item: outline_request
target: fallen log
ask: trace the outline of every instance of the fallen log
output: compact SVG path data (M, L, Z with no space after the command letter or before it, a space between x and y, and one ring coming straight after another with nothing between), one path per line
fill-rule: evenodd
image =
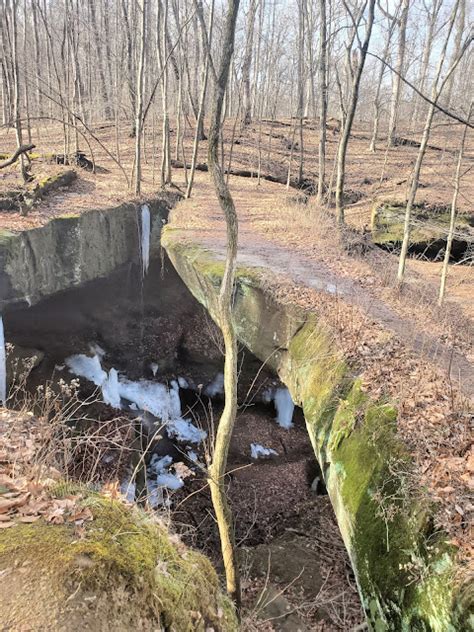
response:
M3 169L15 163L19 158L23 154L28 152L35 148L35 144L29 144L25 145L18 147L12 156L8 159L0 163L0 169Z
M316 189L315 181L310 178L305 178L300 181L293 178L290 181L290 186L295 189L302 190L309 194L313 194ZM257 178L257 173L251 170L231 168L230 170L227 168L223 171L227 174L238 177L251 178ZM287 185L287 177L283 175L260 174L260 178L267 181L284 185ZM184 163L180 160L171 159L171 166L174 168L184 168ZM208 172L208 165L205 163L197 163L195 169L198 171ZM191 169L191 165L186 163L186 169Z

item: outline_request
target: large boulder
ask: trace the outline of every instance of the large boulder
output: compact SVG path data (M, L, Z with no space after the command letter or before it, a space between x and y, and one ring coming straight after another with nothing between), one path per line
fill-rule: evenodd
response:
M217 575L208 559L186 547L162 525L141 510L127 506L119 501L88 493L81 501L82 506L93 519L81 523L50 524L41 519L31 524L19 524L0 530L0 617L2 629L29 632L51 630L56 632L77 630L100 631L126 631L130 630L184 632L213 630L225 632L238 629L232 605L221 592Z

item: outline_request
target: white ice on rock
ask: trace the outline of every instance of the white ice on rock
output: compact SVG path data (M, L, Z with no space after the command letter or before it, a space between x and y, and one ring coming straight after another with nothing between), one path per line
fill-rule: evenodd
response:
M108 374L102 367L100 358L97 354L92 357L81 354L77 354L66 359L65 363L71 372L92 382L102 388L102 396L105 403L117 409L122 409L122 399L127 400L129 408L133 405L140 410L149 412L167 427L168 434L179 441L193 444L197 444L203 441L207 435L205 431L198 428L190 421L182 417L181 405L179 395L179 385L177 381L173 380L170 388L163 384L147 380L132 381L118 375L117 369L111 368Z
M102 359L106 354L105 350L97 343L92 343L88 345L90 349L93 354L97 355Z
M148 477L147 483L148 495L148 500L153 509L165 502L163 491L165 488L173 491L180 489L184 484L181 478L175 474L170 473L169 470L173 460L171 456L167 455L161 458L154 453L147 469Z
M278 456L278 452L270 448L267 448L259 444L252 443L250 447L251 447L251 459L257 459L261 457L265 458L273 455Z
M78 354L66 358L65 363L71 372L78 376L83 377L91 381L98 386L102 386L108 376L106 372L102 369L100 357L97 354L91 357L83 354Z
M203 393L209 397L213 397L224 392L224 377L223 373L218 373L210 384L207 385Z
M0 315L0 402L4 404L7 398L7 386L6 363L6 352L3 320Z
M198 444L202 442L206 438L207 434L205 431L198 428L189 421L183 418L177 418L167 423L167 427L168 435L177 439L178 441L187 443Z
M278 388L269 388L264 391L262 395L263 401L269 403L273 400L277 414L276 422L282 427L286 429L291 428L293 424L292 422L294 410L295 407L290 394L286 387L282 387Z
M181 409L179 397L174 388L168 389L166 385L146 380L132 381L125 378L119 378L119 390L121 397L135 403L141 410L147 411L164 422L167 423L173 419L181 417Z
M146 204L141 205L141 244L140 242L141 250L142 272L143 278L146 274L149 266L150 248L151 225L150 212L149 206Z
M292 427L292 423L294 408L295 407L290 394L287 388L277 388L274 397L274 401L277 414L277 422L282 428L288 429Z
M121 402L120 387L118 377L118 373L116 369L112 368L109 372L108 376L105 380L102 385L102 393L104 402L115 408L120 409L121 407Z

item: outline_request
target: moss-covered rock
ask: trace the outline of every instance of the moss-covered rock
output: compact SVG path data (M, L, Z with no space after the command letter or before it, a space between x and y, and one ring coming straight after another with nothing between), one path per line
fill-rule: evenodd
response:
M450 208L446 207L430 209L423 204L415 204L412 213L412 223L410 235L410 245L412 250L418 252L425 252L434 256L441 250L445 248L450 222ZM373 207L371 215L371 229L373 242L380 245L400 245L403 240L405 213L406 205L396 201L379 202ZM453 255L460 257L474 237L474 215L458 214L456 219L455 232L452 248Z
M72 525L54 525L39 521L32 524L22 524L0 531L0 617L3 629L40 631L47 630L64 631L81 629L94 631L165 630L176 632L206 631L210 628L224 632L238 629L232 605L221 592L217 576L208 559L186 547L163 527L142 511L96 495L88 495L82 503L92 511L93 520L84 524L84 532Z
M362 390L360 382L351 374L328 326L296 305L283 305L272 298L264 271L239 268L237 275L233 316L238 337L254 354L274 370L289 389L294 402L303 408L308 432L321 468L342 535L352 563L370 629L377 631L414 631L451 632L470 629L469 606L472 602L453 580L456 573L455 551L447 545L442 535L433 533L432 525L433 509L417 487L409 454L396 433L396 410L389 402L373 401ZM184 241L179 232L166 228L162 236L163 245L181 277L196 297L216 320L216 302L223 266L218 256Z

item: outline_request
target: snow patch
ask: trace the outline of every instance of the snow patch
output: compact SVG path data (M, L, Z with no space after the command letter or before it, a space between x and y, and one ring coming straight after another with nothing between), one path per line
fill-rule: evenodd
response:
M264 458L269 457L274 455L278 457L278 452L270 448L267 448L259 444L253 443L252 442L251 446L251 459L257 459L262 457Z
M104 402L109 405L120 410L121 406L120 385L119 386L118 374L117 369L111 368L109 372L108 376L105 380L102 385L102 394Z
M148 204L141 205L141 242L140 246L141 251L142 273L143 278L147 273L149 265L150 249L151 222L150 217L150 210Z
M149 476L147 482L148 496L148 500L151 507L155 508L165 503L164 494L164 489L168 489L174 491L181 488L184 484L181 478L175 474L173 474L168 471L173 461L172 457L168 455L160 458L155 453L152 457L147 470Z

